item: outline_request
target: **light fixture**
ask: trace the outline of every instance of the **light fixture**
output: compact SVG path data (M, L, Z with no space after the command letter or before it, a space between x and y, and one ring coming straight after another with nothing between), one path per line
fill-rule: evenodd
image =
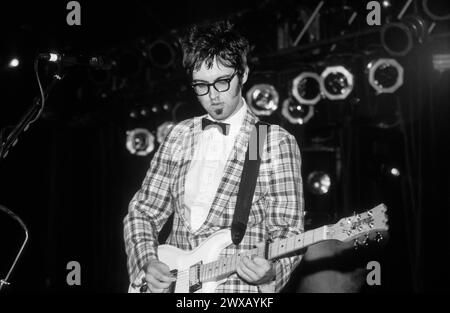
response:
M386 23L382 28L380 33L382 46L389 53L394 56L405 56L411 51L415 43L423 43L427 35L428 28L424 19L418 16L409 15L403 18L401 21L397 22Z
M394 167L392 167L389 172L390 172L390 174L394 177L398 177L400 176L400 172L398 168Z
M162 39L158 39L146 46L146 53L152 65L160 69L167 69L173 65L176 59L176 52L174 47L172 43L167 40Z
M135 128L137 129L130 130L126 132L127 136L126 143L126 147L131 154L141 156L146 156L151 153L154 149L155 145L154 146L155 137L151 132L146 129L142 128Z
M163 123L157 128L157 136L156 134L157 141L160 145L162 143L169 132L175 124L174 123L170 121L167 121Z
M313 171L308 175L307 180L307 184L308 190L312 193L316 195L322 195L327 194L329 190L331 185L331 181L330 177L327 173L320 171Z
M431 1L427 0L423 0L422 3L423 9L426 14L433 20L435 21L439 21L450 20L450 12L447 0L433 0Z
M12 58L8 65L8 67L13 68L18 67L20 63L18 59L17 58L13 58L13 60Z
M446 53L448 54L433 54L432 59L434 69L440 72L442 72L450 69L450 54Z
M292 94L300 104L313 105L317 104L321 98L321 87L320 83L321 79L317 73L311 72L303 72L295 78L292 83Z
M341 100L347 98L352 91L354 86L354 77L352 73L342 65L335 66L330 66L325 68L321 75L321 89L324 95L330 100Z
M399 88L403 85L404 76L404 72L403 68L395 59L389 58L383 58L375 60L368 63L367 67L369 84L376 90L377 94L386 93L393 93Z
M282 114L290 123L295 124L301 125L306 123L313 117L314 113L314 106L308 105L303 105L298 102L293 98L288 98L283 101L282 110Z
M385 8L391 7L391 2L388 0L383 0L382 2L382 6Z
M246 94L247 103L252 111L259 116L268 116L277 110L279 102L279 95L277 91L273 85L267 84L256 84L249 89Z

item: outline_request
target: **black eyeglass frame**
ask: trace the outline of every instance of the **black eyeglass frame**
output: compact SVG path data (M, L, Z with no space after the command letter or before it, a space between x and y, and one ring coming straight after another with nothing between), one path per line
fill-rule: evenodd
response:
M232 75L231 77L227 78L219 79L215 81L212 83L197 83L191 84L192 89L193 87L194 93L198 96L203 96L209 94L210 90L210 87L213 86L216 91L219 92L225 92L229 90L231 86L231 82L236 75L237 73L237 71L235 71ZM218 90L218 89L215 84L218 82L223 82L223 81L227 82L228 86L225 90ZM207 91L204 93L199 94L194 87L198 85L204 85L207 87Z

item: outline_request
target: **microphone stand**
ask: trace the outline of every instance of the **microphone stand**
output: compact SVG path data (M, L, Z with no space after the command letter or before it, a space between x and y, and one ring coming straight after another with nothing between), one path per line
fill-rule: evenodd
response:
M39 111L42 109L41 98L40 96L34 98L32 106L27 110L18 123L6 138L5 142L3 142L2 131L0 131L0 163L5 159L10 149L17 143L19 135L23 132L28 130L29 126L33 121L33 119L38 118L41 112ZM44 102L48 97L50 92L58 81L62 80L64 77L64 75L60 75L58 72L53 75L52 80L46 88L44 92Z
M63 79L64 75L61 75L59 70L53 75L52 80L45 89L42 95L34 98L32 106L27 110L13 130L10 132L5 141L3 141L3 135L4 129L0 129L0 163L5 159L10 149L16 144L21 133L29 129L30 124L37 120L42 112L41 111L50 92L53 89L57 82ZM0 292L3 288L3 287L10 284L8 280L22 253L28 240L28 229L21 219L14 213L0 204L0 210L8 214L12 218L18 222L25 232L25 239L14 261L5 278L0 280ZM38 73L37 60L35 64L35 69L38 79L39 85L40 83ZM44 103L40 102L44 101Z
M1 205L0 206L0 210L5 212L7 214L12 218L18 222L23 229L25 233L25 238L17 255L5 278L4 279L0 279L0 291L2 290L4 286L11 285L8 281L9 278L21 255L28 240L28 230L26 226L22 220L14 213L7 208Z

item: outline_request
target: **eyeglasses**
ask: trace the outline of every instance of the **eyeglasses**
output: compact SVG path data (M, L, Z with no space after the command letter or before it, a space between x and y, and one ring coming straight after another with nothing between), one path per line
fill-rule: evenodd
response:
M215 90L219 92L224 92L230 89L230 83L233 79L237 72L235 71L231 77L229 78L216 80L215 82L211 83L196 83L192 84L192 88L193 88L196 95L201 96L208 94L210 90L210 86L213 86Z

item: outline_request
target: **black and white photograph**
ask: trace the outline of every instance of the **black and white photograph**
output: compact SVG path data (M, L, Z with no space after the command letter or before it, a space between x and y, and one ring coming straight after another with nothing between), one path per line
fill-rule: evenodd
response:
M183 311L272 310L297 303L292 294L326 293L379 294L449 293L450 289L450 53L450 4L444 0L295 0L189 1L161 0L93 1L58 0L2 3L0 9L0 241L0 296L30 294L141 294L164 303L168 309Z

